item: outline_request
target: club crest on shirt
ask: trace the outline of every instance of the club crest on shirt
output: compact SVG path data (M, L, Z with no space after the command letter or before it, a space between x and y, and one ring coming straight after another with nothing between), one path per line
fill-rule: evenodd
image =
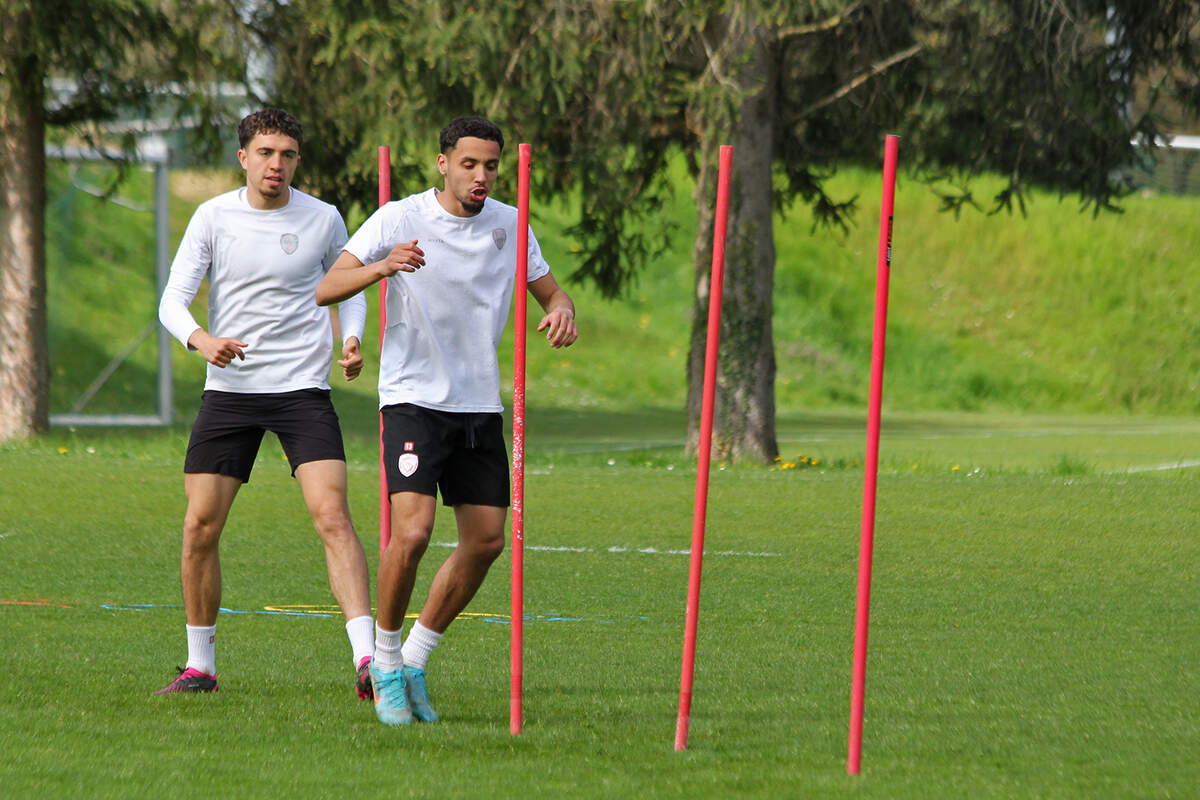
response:
M398 458L398 467L402 476L409 477L413 475L418 468L419 460L417 454L413 452L405 452Z
M491 233L493 241L498 250L502 250L506 242L507 235L505 230L502 228L495 228Z
M291 255L297 250L299 242L299 238L296 234L289 233L281 235L280 244L281 248L286 254Z

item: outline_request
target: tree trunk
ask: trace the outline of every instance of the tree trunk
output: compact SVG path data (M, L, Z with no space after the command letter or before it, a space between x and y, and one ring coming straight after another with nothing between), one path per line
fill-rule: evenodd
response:
M698 230L694 252L695 280L694 314L688 365L688 451L698 451L711 272L715 198L719 145L733 144L734 153L729 202L712 455L718 461L749 460L772 462L777 455L774 391L776 366L772 334L774 251L772 208L772 161L776 119L775 65L770 41L751 13L732 18L723 44L727 63L740 63L735 80L740 95L731 126L705 125L702 137L702 165L696 194L699 211Z
M27 437L48 429L49 365L47 346L44 221L45 205L44 107L43 68L32 40L31 12L25 3L5 4L0 9L0 441Z

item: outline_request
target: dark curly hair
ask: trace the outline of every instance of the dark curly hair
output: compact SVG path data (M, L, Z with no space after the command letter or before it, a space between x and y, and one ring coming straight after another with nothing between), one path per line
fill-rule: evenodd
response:
M279 109L267 108L252 113L243 118L238 127L239 146L244 149L256 134L280 133L295 139L298 145L302 143L303 130L300 122L292 114Z
M439 141L441 153L445 154L454 148L460 138L470 137L494 141L503 149L504 142L502 132L496 124L482 117L476 116L466 116L457 118L448 123L441 132Z

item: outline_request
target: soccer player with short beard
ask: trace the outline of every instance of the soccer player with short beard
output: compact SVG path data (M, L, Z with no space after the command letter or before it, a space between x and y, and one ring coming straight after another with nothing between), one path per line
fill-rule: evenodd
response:
M511 305L515 278L517 209L490 197L504 144L500 128L484 118L466 117L452 120L441 133L437 165L445 184L382 206L356 232L315 292L321 305L343 300L382 279L387 280L387 327L382 345L379 386L385 468L391 505L390 539L379 565L375 655L371 667L377 716L388 725L439 719L429 703L425 662L447 628L473 597L504 546L504 526L510 498L509 462L503 437L497 348ZM528 290L546 311L538 327L553 348L570 346L578 337L573 302L555 281L530 230L528 249ZM455 511L459 544L435 576L418 619L405 639L401 631L421 558L429 544L439 490L444 504Z

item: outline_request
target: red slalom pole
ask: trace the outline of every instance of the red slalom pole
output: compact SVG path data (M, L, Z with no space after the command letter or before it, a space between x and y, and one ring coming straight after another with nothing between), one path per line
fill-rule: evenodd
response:
M707 334L697 478L694 513L680 694L674 750L686 750L690 718L704 541L715 395L716 371L718 355L729 190L733 151L733 146L721 146L714 224L714 238L710 285Z
M518 145L518 185L514 322L513 411L512 438L512 526L511 547L512 571L510 733L517 736L522 731L523 671L523 592L524 492L525 402L526 329L528 283L527 272L529 213L529 189L531 166L531 144L523 143Z
M390 500L387 488L383 441L383 417L380 411L379 420L379 517L380 555L385 551L390 539ZM380 146L378 153L378 204L381 208L391 200L390 172L390 146ZM379 282L379 336L380 358L382 363L383 342L386 326L387 313L386 309L387 281L384 279Z
M877 280L871 374L859 569L847 772L852 776L860 773L870 591L876 497L888 292L891 262L895 181L899 138L889 134L885 140L881 218L877 262Z

